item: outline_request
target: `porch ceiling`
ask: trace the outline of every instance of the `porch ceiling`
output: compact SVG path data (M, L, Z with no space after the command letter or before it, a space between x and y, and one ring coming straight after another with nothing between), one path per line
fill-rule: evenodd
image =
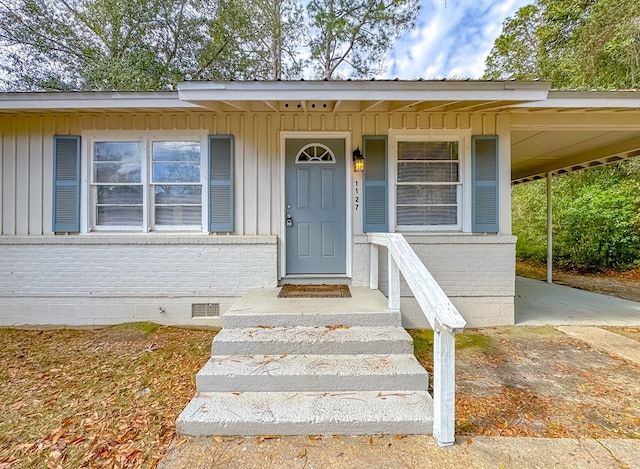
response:
M513 105L510 110L511 138L512 182L517 183L545 177L547 172L558 174L622 160L640 155L640 93L634 90L624 91L606 91L577 92L551 90L546 100L533 103Z
M512 179L513 183L524 182L545 177L547 172L558 174L622 160L640 155L640 131L580 130L532 130L530 131L513 131L511 135Z

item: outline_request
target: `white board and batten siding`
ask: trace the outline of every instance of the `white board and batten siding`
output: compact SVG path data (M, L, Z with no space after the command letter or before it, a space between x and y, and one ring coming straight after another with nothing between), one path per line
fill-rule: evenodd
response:
M78 135L91 131L161 131L200 130L213 134L230 134L234 136L235 148L234 162L235 178L235 235L278 234L281 223L281 194L282 186L280 164L279 131L304 132L338 131L351 133L351 142L354 147L361 144L363 135L385 135L391 129L410 130L471 129L474 135L491 135L500 133L500 148L508 148L508 131L501 129L500 121L507 117L493 114L421 113L337 113L333 114L309 113L233 113L222 115L211 113L180 113L145 114L103 113L20 115L0 115L1 142L0 149L0 173L2 184L0 195L0 232L4 235L53 235L52 227L53 135ZM510 218L507 197L501 204L501 233L509 234L511 228L505 225ZM508 167L508 154L505 150L500 156L502 168Z

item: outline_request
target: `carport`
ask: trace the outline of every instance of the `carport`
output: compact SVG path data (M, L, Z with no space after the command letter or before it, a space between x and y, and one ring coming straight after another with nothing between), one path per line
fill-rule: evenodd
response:
M624 91L563 91L551 90L544 101L514 105L510 114L511 136L511 183L516 184L547 178L547 282L552 284L552 252L553 248L551 187L553 176L628 159L640 155L640 120L638 113L640 106L640 93L634 90Z

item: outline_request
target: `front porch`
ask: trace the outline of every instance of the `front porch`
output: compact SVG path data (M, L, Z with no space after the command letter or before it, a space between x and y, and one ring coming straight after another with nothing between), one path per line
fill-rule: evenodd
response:
M251 435L278 434L324 434L431 433L433 424L433 403L428 391L428 375L414 357L411 338L401 326L399 313L388 311L385 297L378 291L362 287L351 287L352 298L310 299L277 298L279 288L251 290L223 316L224 326L213 341L212 356L196 377L197 394L178 419L178 431L192 435L230 434Z
M371 250L370 287L351 287L352 298L316 299L278 298L279 288L251 290L223 316L223 330L214 338L211 358L198 374L196 380L197 394L177 419L177 430L186 435L337 434L419 434L432 433L440 445L447 446L454 443L455 383L455 348L454 333L463 330L465 322L401 234L377 234L370 236ZM401 273L434 331L434 364L433 397L429 394L429 377L414 356L412 339L402 327L400 308L400 277ZM388 301L378 290L378 246L386 246L388 267Z

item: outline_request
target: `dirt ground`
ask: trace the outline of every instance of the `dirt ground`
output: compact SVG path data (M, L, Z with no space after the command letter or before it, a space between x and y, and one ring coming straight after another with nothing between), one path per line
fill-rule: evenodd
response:
M554 268L553 273L553 279L555 283L585 290L609 295L633 301L640 302L640 269L632 270L624 272L610 271L598 273L587 273L565 270ZM517 275L540 280L546 279L546 265L530 263L531 262L516 261L516 271Z
M579 438L640 438L640 366L592 348L584 342L568 336L552 327L500 327L466 332L458 339L457 356L457 380L456 425L458 434L504 436L564 437ZM640 328L625 328L628 336L640 339ZM612 332L619 333L618 328L611 328Z
M461 435L554 437L640 438L640 366L600 351L549 326L541 327L513 327L470 329L456 338L456 433ZM431 372L432 332L412 330L418 359ZM640 339L640 328L625 328L625 336ZM620 333L620 328L610 328L611 332Z

